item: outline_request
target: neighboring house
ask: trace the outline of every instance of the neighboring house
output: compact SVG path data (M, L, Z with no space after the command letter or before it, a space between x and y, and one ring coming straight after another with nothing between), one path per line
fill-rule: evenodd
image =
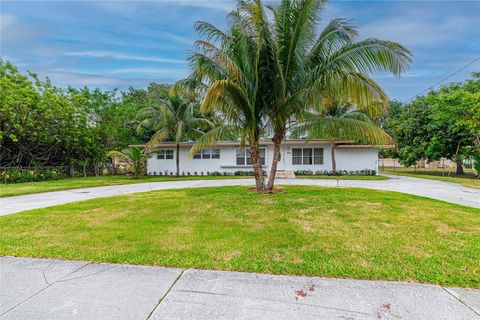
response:
M214 147L206 149L192 156L188 155L194 142L185 142L180 144L180 175L208 175L214 173L233 173L237 171L253 171L250 161L248 147L241 149L238 141L224 141L217 143ZM311 140L307 142L303 140L287 140L282 143L278 170L280 174L303 170L316 171L332 171L332 165L331 148L332 140ZM378 153L377 146L369 145L357 145L344 141L334 141L336 145L335 154L337 171L345 170L350 171L373 170L378 171ZM156 150L148 160L147 165L147 175L170 175L175 174L175 144L170 142L156 144ZM273 154L273 145L271 141L260 141L262 162L266 171L270 170ZM133 145L137 147L145 147L145 145Z

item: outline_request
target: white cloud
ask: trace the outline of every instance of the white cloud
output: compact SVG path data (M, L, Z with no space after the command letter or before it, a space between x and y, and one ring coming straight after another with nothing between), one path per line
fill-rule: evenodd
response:
M63 54L67 56L85 57L102 58L120 60L127 60L140 61L153 62L168 63L181 64L185 64L185 60L175 59L160 57L149 56L139 55L125 54L117 52L101 51L71 51Z
M173 3L187 6L205 8L211 9L228 12L232 11L235 5L236 4L232 1L228 0L212 0L214 1L208 0L179 0L181 1L176 1Z
M188 70L185 68L166 68L146 67L140 67L136 68L121 68L112 70L107 72L109 74L150 74L167 75L176 76L177 78L186 77Z
M190 46L194 43L194 40L186 37L177 35L173 33L157 30L149 30L152 36L158 35L161 38L171 40L180 43L186 44Z
M422 11L417 10L413 10L406 15L394 17L387 17L384 19L371 22L361 26L359 32L362 37L374 37L398 42L406 46L430 46L440 44L457 38L459 34L464 34L466 30L470 29L474 30L476 22L459 16L450 16L442 21L438 21L438 16L428 14Z
M17 23L17 20L15 16L11 14L0 13L0 33L3 34L7 31L7 29L13 26Z
M416 69L414 70L408 71L404 74L402 74L400 78L427 78L436 77L441 76L445 74L445 72L441 70L420 69ZM385 79L396 78L398 79L399 77L396 76L388 73L379 73L374 75L374 78L379 79Z
M62 87L70 86L75 87L82 87L87 86L91 88L98 87L106 89L125 89L130 87L143 88L147 87L149 83L153 82L162 83L174 83L176 78L161 75L157 77L148 79L144 78L123 78L112 76L106 76L77 72L61 71L45 70L38 72L40 76L47 75L50 80L56 85Z
M48 77L55 83L60 85L83 86L118 86L126 80L114 77L109 77L79 73L69 72L52 72L48 72Z
M17 45L22 45L28 41L28 40L35 39L40 35L45 33L46 29L43 27L34 26L26 24L19 20L15 15L11 14L4 13L0 13L0 48L2 48L2 54L5 49L10 49Z

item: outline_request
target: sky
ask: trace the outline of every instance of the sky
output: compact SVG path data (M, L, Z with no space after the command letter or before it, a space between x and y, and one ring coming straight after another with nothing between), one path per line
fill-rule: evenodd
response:
M2 59L11 61L22 71L30 70L42 77L49 77L57 86L96 87L108 89L146 88L150 82L172 83L187 76L190 70L186 60L194 42L198 37L194 29L194 23L200 20L209 22L223 29L227 26L226 15L234 6L234 2L229 0L126 1L122 0L96 1L40 1L0 0L0 52ZM378 73L372 75L392 99L406 101L480 57L480 0L460 1L330 1L325 5L319 30L333 18L340 17L350 19L358 28L360 39L373 37L398 42L411 50L414 56L412 67L400 78L388 74ZM474 71L480 71L480 58L477 61L444 82L463 81Z

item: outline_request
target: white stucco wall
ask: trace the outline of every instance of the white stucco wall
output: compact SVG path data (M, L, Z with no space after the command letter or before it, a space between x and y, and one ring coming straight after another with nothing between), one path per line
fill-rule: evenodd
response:
M297 171L297 170L326 171L332 170L331 152L331 148L330 144L294 144L296 145L283 144L281 148L281 160L278 165L278 170ZM180 149L180 173L194 175L195 171L199 175L214 171L223 172L243 171L252 170L252 167L248 165L236 166L236 159L235 146L219 146L214 148L220 149L220 159L192 159L188 154L191 146L182 146ZM336 156L337 170L356 171L366 169L377 170L377 163L378 153L375 148L336 148ZM323 164L311 165L294 165L292 162L292 148L324 148ZM158 159L155 153L147 160L147 173L159 175L160 171L164 175L166 170L168 174L175 173L176 153L174 145L170 148L159 148L164 149L174 150L174 154L173 159ZM263 168L269 172L273 154L273 145L266 145L266 166Z
M366 169L378 171L378 150L375 148L336 148L336 158L337 170L348 170L357 171Z

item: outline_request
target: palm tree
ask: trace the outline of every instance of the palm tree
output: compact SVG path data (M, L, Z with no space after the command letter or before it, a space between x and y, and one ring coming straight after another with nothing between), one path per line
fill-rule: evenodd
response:
M318 137L332 139L331 148L332 172L336 173L336 159L335 152L337 145L334 140L352 140L358 143L373 143L381 145L389 145L394 144L393 139L383 130L374 123L371 118L378 117L378 114L369 114L359 111L356 107L344 102L338 97L335 98L325 99L321 109L314 112L307 112L303 114L302 120L295 129L296 134L302 133L306 134L307 139L320 138ZM372 111L377 111L375 107Z
M269 125L273 130L274 154L267 189L273 188L281 144L287 133L289 124L295 124L304 120L305 112L321 108L325 103L324 98L332 96L339 97L357 107L359 111L378 111L388 106L388 98L381 88L369 75L374 72L382 71L400 75L411 63L411 53L401 45L393 42L375 39L357 40L358 34L353 25L345 19L333 19L317 36L316 32L323 5L323 0L284 0L276 7L268 7L273 13L273 22L268 21L261 0L245 0L239 2L238 6L246 20L252 24L251 29L256 31L255 40L259 44L259 57L263 60L262 80L271 82L262 84L257 95L263 97L264 108L268 110ZM313 131L321 131L312 127L318 125L324 127L328 120L334 128L339 119L334 118L308 122ZM363 126L351 120L352 125L358 129Z
M196 41L197 47L201 50L190 57L195 69L190 81L198 83L207 91L201 110L221 110L230 122L228 126L238 128L242 133L242 140L250 144L252 161L256 172L259 166L255 161L259 136L269 128L273 133L274 153L267 189L273 188L281 144L290 126L300 123L308 124L310 132L317 133L329 127L333 130L338 124L339 118L310 119L312 112L320 114L326 103L325 97L340 97L362 112L375 113L387 108L388 98L381 88L369 75L374 72L382 71L400 75L411 63L411 53L398 43L374 39L358 40L357 32L351 23L344 19L333 19L317 36L316 32L323 4L323 0L282 0L278 7L267 6L273 13L273 22L269 21L261 0L238 0L236 10L230 14L232 23L228 33L224 33L212 25L204 22L197 23L197 29L208 39ZM335 133L356 133L368 138L372 133L362 132L365 122L343 119L343 129ZM200 146L216 141L227 127L221 127L202 138ZM259 180L256 174L257 189L260 189ZM344 127L350 123L349 131Z
M146 145L145 150L150 150L154 149L156 144L163 141L174 141L176 145L176 177L180 175L179 153L180 149L180 142L187 140L189 138L194 138L204 134L204 130L208 129L213 127L213 123L198 112L198 105L192 97L187 97L177 85L169 91L168 95L139 112L139 116L142 120L139 126L139 130L146 129L152 129L156 132Z
M250 156L254 172L257 191L264 190L263 174L260 154L259 139L263 133L264 123L266 116L264 107L258 94L261 83L261 75L262 61L259 57L260 45L252 35L251 24L244 20L238 9L230 14L231 22L229 30L225 33L207 22L196 22L196 29L204 39L196 41L196 50L189 59L193 67L193 71L186 83L191 84L204 93L204 99L200 108L202 112L215 112L220 114L226 122L213 129L198 139L191 151L193 153L220 140L227 135L235 134L240 137L240 147L244 147L248 144Z
M126 148L121 151L111 151L107 152L107 156L113 158L118 157L124 159L129 165L133 180L144 174L146 162L149 155L148 153L144 153L138 148Z

